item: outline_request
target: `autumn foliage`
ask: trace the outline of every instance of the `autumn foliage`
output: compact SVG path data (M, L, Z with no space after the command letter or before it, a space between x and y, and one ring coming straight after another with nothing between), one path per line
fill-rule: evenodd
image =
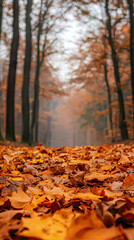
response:
M127 145L121 144L111 146L109 145L96 146L74 147L46 148L41 144L33 148L21 146L17 147L2 145L0 147L0 239L14 239L18 240L22 239L67 240L84 240L88 239L97 240L132 240L134 232L134 144Z

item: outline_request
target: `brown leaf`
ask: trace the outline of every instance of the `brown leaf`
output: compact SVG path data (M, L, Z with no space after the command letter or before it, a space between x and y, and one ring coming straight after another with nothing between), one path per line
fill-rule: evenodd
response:
M126 240L133 240L134 238L134 228L129 228L125 229L127 228L123 229L124 228L120 227L121 231L125 237Z
M84 179L87 181L94 181L95 180L102 181L102 182L107 179L112 178L117 178L115 177L117 176L113 175L108 174L110 175L107 174L107 175L100 173L95 173L97 172L90 174L91 175L87 174L85 175Z
M19 187L18 190L17 194L16 192L14 192L12 193L12 197L8 197L11 203L12 207L14 207L16 209L26 209L27 206L32 202L32 198L30 197Z
M30 216L30 212L25 210L8 210L4 212L1 212L0 215L0 222L2 222L6 223L15 216L15 215L20 214L23 216Z
M80 216L73 220L70 227L67 232L66 240L82 239L82 237L85 232L95 228L99 229L104 227L103 222L99 219L94 211L92 211L85 215L86 214L84 214Z
M128 176L123 180L123 184L122 188L124 191L132 196L134 196L134 174L130 175L132 176Z
M72 234L72 235L68 232L65 240L89 240L87 239L96 240L117 240L115 239L121 240L125 240L121 233L120 232L118 228L113 227L111 228L107 228L109 229L103 228L98 228L90 229L86 228L75 234L76 235Z

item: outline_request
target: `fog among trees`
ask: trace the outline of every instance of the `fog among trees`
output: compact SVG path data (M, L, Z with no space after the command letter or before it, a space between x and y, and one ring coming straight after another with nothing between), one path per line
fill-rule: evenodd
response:
M134 5L133 0L105 0L101 1L73 0L0 0L0 109L0 140L15 141L32 145L41 142L47 146L56 147L63 145L69 146L82 145L93 145L130 140L134 139Z

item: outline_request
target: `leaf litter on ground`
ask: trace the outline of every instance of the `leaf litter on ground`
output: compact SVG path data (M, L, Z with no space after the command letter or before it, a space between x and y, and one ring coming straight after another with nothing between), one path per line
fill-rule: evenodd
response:
M4 144L0 146L0 239L31 240L31 239L54 240L84 240L88 239L97 240L134 240L134 144L127 145L123 144L96 146L74 147L47 148L41 144L35 147L31 147L21 146L17 147Z

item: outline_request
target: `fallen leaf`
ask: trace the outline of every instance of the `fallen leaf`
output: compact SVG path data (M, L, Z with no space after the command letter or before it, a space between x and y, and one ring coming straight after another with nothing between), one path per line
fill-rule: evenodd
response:
M76 233L75 235L69 235L68 233L65 240L89 240L87 239L96 240L125 240L118 228L113 227L111 228L105 229L107 228L102 228L98 229L98 228L91 229L91 230L87 228L82 230L81 231Z
M28 205L29 204L32 202L32 198L27 195L21 188L20 186L18 189L18 192L17 193L15 192L12 193L12 197L8 197L10 201L13 208L18 209L26 209L26 208Z
M134 228L129 228L125 229L127 228L123 229L124 228L120 227L121 231L125 237L126 240L133 240L134 238Z
M96 195L90 192L88 193L77 193L73 195L72 194L72 198L71 196L70 199L77 198L83 200L89 200L98 201L102 200L100 199L104 197L97 195Z
M115 175L109 175L111 174L107 175L109 174L105 175L101 173L91 173L93 174L88 175L90 174L86 174L84 177L85 180L88 181L98 180L99 181L103 181L107 179L113 178L117 178L116 177Z
M127 193L132 195L133 197L134 195L134 174L130 175L132 176L128 176L123 180L123 184L122 189Z
M74 214L70 211L66 210L62 209L64 210L57 211L53 216L40 217L28 218L23 218L23 226L24 230L25 228L28 230L25 230L19 233L19 236L30 237L34 237L45 240L53 240L51 239L58 240L63 240L65 237L67 229L70 225L71 221L74 216Z

